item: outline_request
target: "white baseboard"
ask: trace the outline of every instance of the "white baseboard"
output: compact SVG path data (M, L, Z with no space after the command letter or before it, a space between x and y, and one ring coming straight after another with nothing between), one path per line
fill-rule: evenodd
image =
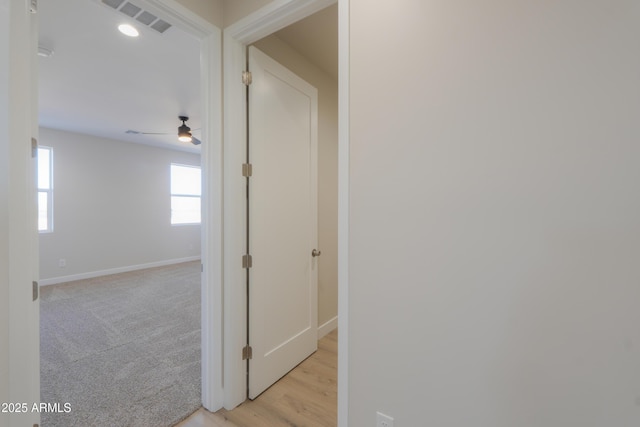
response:
M338 327L338 316L335 316L335 317L326 322L322 325L318 327L318 340L320 339Z
M154 262L142 264L120 267L104 270L75 274L74 275L62 276L46 279L42 279L38 282L40 286L45 286L79 280L87 279L109 275L145 269L193 261L200 260L200 256L194 256L192 257L188 257Z

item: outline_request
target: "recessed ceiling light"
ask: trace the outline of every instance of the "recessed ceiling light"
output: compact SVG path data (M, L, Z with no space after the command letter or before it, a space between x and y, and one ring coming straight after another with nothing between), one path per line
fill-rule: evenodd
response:
M138 30L132 26L128 24L122 24L118 26L119 31L124 34L130 37L137 37L139 34Z

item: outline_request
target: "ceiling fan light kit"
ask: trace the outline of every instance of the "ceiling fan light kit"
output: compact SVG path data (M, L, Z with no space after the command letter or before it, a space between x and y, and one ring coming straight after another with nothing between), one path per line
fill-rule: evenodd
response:
M192 136L191 129L187 126L185 122L189 120L189 116L179 116L178 118L182 121L182 125L178 129L178 137L179 141L184 142L190 142L195 145L200 145L202 141Z
M178 139L180 142L191 143L194 145L200 145L201 141L197 138L192 135L190 127L185 122L189 120L189 116L179 116L178 118L182 121L182 125L178 126ZM172 135L169 133L143 132L129 129L125 133L129 134L138 135Z
M182 122L182 124L178 129L178 137L179 141L184 142L192 142L193 139L192 136L190 127L187 126L185 122L189 119L187 116L179 116L179 120L183 121Z

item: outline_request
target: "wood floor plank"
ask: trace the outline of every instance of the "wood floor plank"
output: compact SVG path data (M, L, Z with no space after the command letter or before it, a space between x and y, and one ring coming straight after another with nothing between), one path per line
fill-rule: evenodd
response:
M249 400L231 411L223 410L214 413L201 409L175 427L333 427L337 425L337 343L338 331L334 330L319 341L317 351L254 400Z

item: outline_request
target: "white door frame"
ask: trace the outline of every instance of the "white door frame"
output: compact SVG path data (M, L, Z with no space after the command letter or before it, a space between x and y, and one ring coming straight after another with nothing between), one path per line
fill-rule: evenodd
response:
M144 3L166 15L169 20L180 29L193 35L201 41L200 55L202 114L202 136L203 142L201 146L202 192L203 197L201 231L201 259L202 265L201 290L201 342L202 404L208 410L215 411L222 407L223 398L222 353L222 314L223 310L222 301L222 240L223 230L222 207L222 72L220 61L222 54L222 43L221 30L174 0L138 0L144 7Z
M312 14L336 2L336 0L274 0L269 4L228 27L224 31L223 43L224 85L224 195L224 355L224 407L231 410L246 399L246 363L241 359L242 349L246 343L247 314L246 283L246 274L241 264L241 258L244 253L246 238L245 222L246 202L245 178L241 175L241 166L246 160L246 117L245 88L241 78L246 66L246 46L280 29ZM348 10L348 1L340 0L341 25L340 86L340 156L339 201L339 266L339 394L339 426L346 426L346 415L348 391L346 350L347 346L347 277L346 270L348 229L348 166L348 123L342 119L347 118L348 71L347 67L348 53L344 50L348 45L348 20L342 20Z
M11 400L17 402L39 401L39 362L34 366L28 355L39 353L38 311L31 302L31 280L37 280L38 258L37 242L30 238L36 210L27 199L29 184L33 178L29 169L30 138L37 135L37 98L31 99L37 84L36 65L31 62L35 56L37 39L30 37L31 28L30 20L36 19L28 13L29 1L11 1L10 13L11 59L11 76L35 75L32 80L16 77L10 81L11 92L9 102L9 153L11 168L9 201L11 207L9 220L11 259L12 268L8 277L10 294L10 342L9 361L10 368L9 387ZM176 26L198 38L201 43L201 76L203 128L202 133L204 141L201 157L203 177L202 265L202 401L204 408L218 410L223 403L222 372L222 129L222 72L220 61L222 55L221 30L174 0L138 0L168 17Z
M0 225L8 239L2 242L3 251L8 253L7 270L2 272L2 281L8 281L8 315L2 323L8 333L8 350L2 349L3 363L8 352L8 371L2 366L2 378L8 378L8 399L12 402L26 402L29 406L40 400L39 351L39 301L33 301L32 283L38 280L38 237L36 223L35 162L31 155L31 137L38 137L37 108L37 59L35 55L37 42L37 15L30 13L28 1L11 1L3 5L3 13L8 4L9 19L8 91L7 132L0 137L7 139L2 142L0 154L10 166L2 176L2 193L5 198L0 202L8 209L6 221ZM39 413L22 413L0 414L4 420L8 419L8 426L28 425L39 422Z
M350 202L350 72L350 0L338 0L339 14L339 57L338 108L339 112L338 183L338 317L339 330L338 341L338 427L348 427L349 399L349 377L348 373L349 361L349 247Z

